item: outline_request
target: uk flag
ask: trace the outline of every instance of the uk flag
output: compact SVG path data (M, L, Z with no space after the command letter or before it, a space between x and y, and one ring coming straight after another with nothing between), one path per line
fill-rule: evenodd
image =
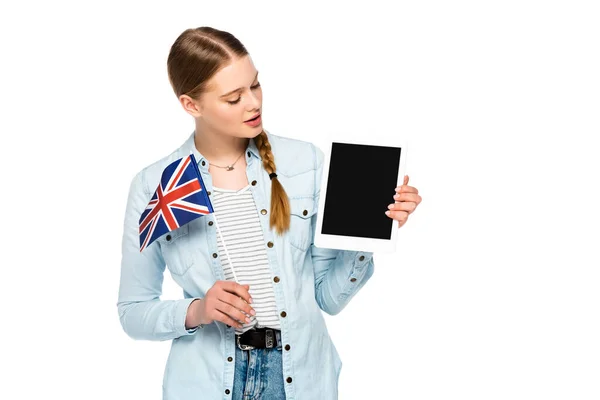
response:
M139 220L140 252L160 236L204 215L215 212L206 192L194 155L190 154L169 164L164 170L159 184L154 194Z

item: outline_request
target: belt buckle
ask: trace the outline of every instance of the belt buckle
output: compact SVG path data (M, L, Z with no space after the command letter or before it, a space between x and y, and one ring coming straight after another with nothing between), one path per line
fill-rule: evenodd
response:
M274 346L274 332L272 329L268 329L265 331L266 335L266 348L273 348Z
M242 344L240 342L240 336L242 335L236 335L237 346L242 350L251 350L256 348L253 346Z

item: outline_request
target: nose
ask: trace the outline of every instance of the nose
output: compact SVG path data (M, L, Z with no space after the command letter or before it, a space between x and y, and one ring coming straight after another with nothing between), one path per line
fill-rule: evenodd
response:
M247 98L247 105L251 107L250 109L259 109L261 105L261 101L258 95L254 94L255 93L250 92Z

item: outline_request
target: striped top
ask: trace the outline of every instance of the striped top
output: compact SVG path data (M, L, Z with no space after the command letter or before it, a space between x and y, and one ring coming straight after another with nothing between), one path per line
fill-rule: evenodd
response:
M234 190L214 187L211 197L217 228L217 240L219 255L226 280L235 281L227 253L229 253L238 280L241 285L248 284L250 296L254 302L250 304L256 312L256 316L249 315L251 322L242 321L244 327L236 328L236 334L240 334L253 327L260 328L265 327L281 329L277 312L277 308L273 289L271 269L269 265L266 247L259 218L259 214L250 189L250 184L240 190ZM223 247L223 237L225 242Z

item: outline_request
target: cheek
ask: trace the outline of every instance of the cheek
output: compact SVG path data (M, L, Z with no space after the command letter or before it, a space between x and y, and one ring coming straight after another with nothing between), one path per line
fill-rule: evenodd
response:
M242 121L242 117L239 110L237 110L235 106L231 106L227 104L217 107L211 111L209 121L211 125L218 126L228 126L234 124L240 124Z

